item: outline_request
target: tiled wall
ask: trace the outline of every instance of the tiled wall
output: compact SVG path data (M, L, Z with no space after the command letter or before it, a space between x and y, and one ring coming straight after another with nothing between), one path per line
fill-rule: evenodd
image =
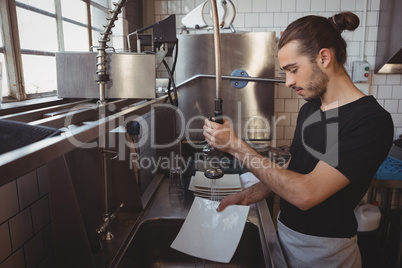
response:
M43 166L11 182L0 187L0 268L39 267L54 267L53 254L51 226L49 202L49 195L47 169Z
M366 0L245 0L232 0L236 8L236 17L233 24L238 31L275 31L278 38L280 37L280 32L284 30L289 23L302 16L313 14L328 17L341 11L351 11L356 13L362 21ZM395 138L402 134L402 82L401 75L376 75L372 71L369 83L356 84L362 91L375 97L382 106L390 112L393 118L395 127ZM276 145L290 145L292 139L298 111L304 101L290 90L283 85L276 85L275 96L275 110L277 118L284 115L285 119L279 121L276 136ZM370 68L374 70L379 14L380 0L368 0L366 31L365 58L370 64ZM177 28L182 28L181 20L183 16L200 4L204 2L203 0L190 0L172 1L155 1L155 22L163 19L170 14L176 14ZM353 32L346 31L342 34L348 45L348 59L346 67L351 76L351 63L356 60L361 60L361 50L363 30L362 24Z

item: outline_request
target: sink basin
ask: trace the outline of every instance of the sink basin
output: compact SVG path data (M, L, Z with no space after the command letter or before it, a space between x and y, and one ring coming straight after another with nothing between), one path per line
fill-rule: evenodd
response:
M137 267L141 268L152 267L246 267L254 268L257 267L265 267L263 252L261 245L258 227L252 223L246 222L243 234L236 251L230 263L220 263L199 259L175 250L169 247L179 232L184 222L184 219L169 219L159 218L146 220L140 224L119 263L117 267L128 267L132 268Z

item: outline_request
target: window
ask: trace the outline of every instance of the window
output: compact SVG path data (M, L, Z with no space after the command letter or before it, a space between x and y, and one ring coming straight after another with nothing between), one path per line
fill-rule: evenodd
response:
M107 13L107 9L103 8L99 6L91 6L91 13L92 33L92 38L93 46L98 46L99 44L99 39L101 39L101 34L104 30L103 24L104 25L108 24L107 23L106 19ZM113 46L112 42L111 42L107 44L110 46Z
M0 1L0 8L7 10L7 16L0 17L1 23L10 27L9 31L16 34L0 35L0 96L15 96L20 99L24 99L27 93L31 97L38 97L46 93L56 95L57 85L55 54L60 51L89 51L91 46L98 46L98 42L104 29L103 25L107 23L108 9L112 6L110 0L18 0L14 1ZM113 36L119 49L124 46L123 24L117 21L113 31ZM12 70L9 77L22 82L14 82L8 83L6 74L7 70ZM17 60L5 63L5 58L11 57L5 51L13 51L12 58ZM17 22L18 31L13 26L13 21ZM107 44L113 47L113 39ZM13 46L11 50L3 48L9 46Z
M65 51L89 51L90 47L88 32L88 25L87 4L82 1L78 0L61 0L61 7L63 20L63 24L64 44Z
M17 7L18 30L19 30L20 45L22 50L32 50L54 52L58 51L57 30L55 17L52 17L31 11L23 8Z
M3 36L2 30L0 27L0 103L1 105L3 95L9 95L9 91L7 87L7 79L5 63L4 54L4 48L2 34Z

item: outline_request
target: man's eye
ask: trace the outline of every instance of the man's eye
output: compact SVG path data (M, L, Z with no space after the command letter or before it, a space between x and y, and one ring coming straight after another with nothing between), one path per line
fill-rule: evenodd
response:
M297 72L297 69L294 69L289 71L291 72L289 73L293 74Z

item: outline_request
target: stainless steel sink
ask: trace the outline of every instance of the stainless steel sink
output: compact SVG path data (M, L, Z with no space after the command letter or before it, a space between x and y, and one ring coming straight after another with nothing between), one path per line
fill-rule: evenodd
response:
M157 219L150 219L141 223L125 253L120 261L118 267L136 267L140 268L151 267L245 267L253 268L260 267L265 267L264 258L260 240L258 227L249 222L246 223L245 228L237 249L232 259L228 264L202 260L188 255L171 248L170 246L175 238L184 222L184 219L166 219L161 218Z
M146 210L142 214L133 228L129 237L110 266L114 268L135 267L143 268L174 267L248 267L253 268L276 267L284 268L286 266L269 211L265 201L261 201L255 204L251 205L243 233L236 251L229 264L207 261L183 253L171 248L170 246L179 232L186 218L194 199L192 191L186 191L185 197L183 203L178 206L176 202L170 202L168 191L169 183L167 179L162 181Z

